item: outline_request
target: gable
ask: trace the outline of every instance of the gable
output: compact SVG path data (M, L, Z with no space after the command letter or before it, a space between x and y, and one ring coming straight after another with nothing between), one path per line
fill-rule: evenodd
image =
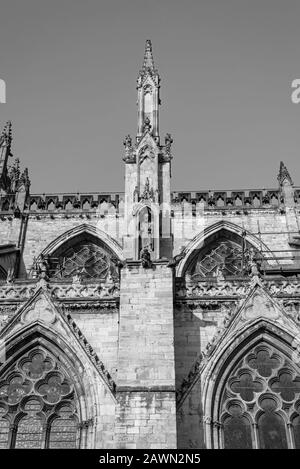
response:
M82 368L88 363L97 371L101 378L112 394L114 394L116 386L109 373L70 315L62 311L53 301L49 294L43 287L39 287L33 297L24 304L19 309L2 330L0 334L0 340L5 343L7 348L16 341L25 336L29 337L34 332L42 337L49 337L52 342L54 341L61 350L65 353L72 352L81 360Z

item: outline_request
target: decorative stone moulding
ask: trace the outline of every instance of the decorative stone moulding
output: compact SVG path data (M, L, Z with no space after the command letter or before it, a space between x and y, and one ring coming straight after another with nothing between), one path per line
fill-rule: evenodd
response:
M48 292L52 296L60 300L76 298L81 299L104 300L115 299L119 298L119 282L108 282L99 283L73 284L71 282L65 283L60 283L44 282L43 286ZM31 283L25 282L21 284L14 283L9 285L5 284L0 284L0 301L7 302L24 301L32 297L37 288L40 286L40 282L36 281L36 280Z
M246 295L251 285L251 283L249 279L227 281L227 280L196 281L186 282L182 279L176 279L176 296L178 299L182 298L225 297L242 297ZM261 279L262 283L266 289L270 292L271 295L281 297L286 297L300 295L300 285L298 280L290 280L288 281L280 279L273 280Z

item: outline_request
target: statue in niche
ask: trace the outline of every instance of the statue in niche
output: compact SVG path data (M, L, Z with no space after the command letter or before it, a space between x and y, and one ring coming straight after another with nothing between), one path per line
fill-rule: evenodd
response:
M149 207L145 207L141 213L140 215L139 222L139 253L141 253L144 248L146 248L151 251L153 251L153 229L152 216L151 211Z
M152 268L151 255L149 251L147 246L145 246L142 251L141 254L141 258L142 266L145 268Z
M151 123L150 118L147 116L144 121L143 130L145 132L150 132L152 126Z
M146 180L143 193L142 194L141 199L146 200L153 200L154 198L154 192L152 188L150 188L150 182L148 177L147 176Z

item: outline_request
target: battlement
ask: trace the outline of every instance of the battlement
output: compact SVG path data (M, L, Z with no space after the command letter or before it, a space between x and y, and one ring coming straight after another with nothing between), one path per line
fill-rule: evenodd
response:
M175 191L172 192L172 204L191 203L192 205L201 204L204 210L209 210L240 209L260 209L274 207L278 207L284 203L284 200L280 189L244 189L240 190L226 190L190 191L183 191L179 192ZM294 191L294 198L295 204L300 204L300 188L296 187Z
M191 204L192 207L200 204L201 208L205 210L239 210L272 208L277 208L284 204L284 200L280 189L251 189L192 191L171 191L171 202L172 206ZM105 209L105 204L108 212L112 209L117 214L123 214L125 197L124 192L90 192L86 193L58 193L30 194L27 198L25 205L24 212L28 213L45 212L53 213L54 212L74 211L93 212ZM15 209L15 203L16 199L15 194L5 194L0 197L0 213L5 214L13 213ZM294 200L296 205L300 205L300 186L294 188Z
M116 212L122 211L124 202L124 193L120 192L89 192L87 193L65 193L31 194L27 197L24 209L25 213L46 212L75 211L94 212L106 206L113 207ZM15 194L8 194L0 197L0 212L9 213L14 212L15 208Z

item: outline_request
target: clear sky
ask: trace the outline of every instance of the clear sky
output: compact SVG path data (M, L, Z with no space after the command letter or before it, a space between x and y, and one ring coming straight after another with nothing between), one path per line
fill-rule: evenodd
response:
M23 166L28 166L33 192L124 191L123 139L127 133L136 136L136 76L142 64L145 40L152 39L154 58L161 75L161 92L162 104L160 114L161 136L170 131L174 139L174 157L172 169L172 190L236 189L276 187L280 159L285 162L296 185L300 185L299 151L300 147L300 106L291 102L291 82L300 76L300 0L50 0L2 0L0 10L0 77L7 83L7 104L0 104L1 127L7 119L13 120L14 134L13 150Z

